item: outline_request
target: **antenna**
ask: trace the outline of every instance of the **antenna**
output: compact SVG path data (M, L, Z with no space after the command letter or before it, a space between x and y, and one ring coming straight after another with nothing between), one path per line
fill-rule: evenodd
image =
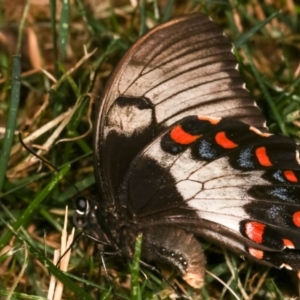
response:
M54 165L44 158L39 155L30 147L25 144L22 138L21 132L19 132L18 136L21 144L27 151L39 159L43 162L50 166L56 171L58 172L59 170L58 168L54 166ZM70 184L70 185L74 187L80 196L81 196L80 192L76 186L77 185L74 185L68 177L65 177L66 179Z

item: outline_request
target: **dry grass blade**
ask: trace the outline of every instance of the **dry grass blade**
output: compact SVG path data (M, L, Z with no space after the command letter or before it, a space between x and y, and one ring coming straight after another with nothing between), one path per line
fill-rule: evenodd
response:
M28 252L27 248L26 243L23 243L24 255L24 262L21 269L14 282L7 296L6 300L10 300L15 290L24 274L28 264Z
M230 293L234 296L234 298L238 300L242 300L233 290L233 289L222 280L214 274L207 270L205 272L212 277L222 284L225 288L226 287L227 290L231 292Z
M62 231L61 240L61 248L56 250L55 249L53 263L56 265L58 262L60 257L62 256L59 266L60 266L60 270L66 272L67 270L71 254L71 248L70 248L74 239L75 229L73 228L71 233L72 234L68 235L67 230L68 207L66 207L65 216L64 227ZM62 297L63 291L63 287L64 287L62 282L56 280L54 276L52 275L51 277L49 286L47 299L52 300L60 300Z

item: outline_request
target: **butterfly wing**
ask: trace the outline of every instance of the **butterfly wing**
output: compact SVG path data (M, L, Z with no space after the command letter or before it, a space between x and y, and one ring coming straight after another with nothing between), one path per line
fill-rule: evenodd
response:
M265 131L264 119L244 86L236 67L236 60L232 52L232 46L219 28L207 16L200 14L192 14L174 20L159 26L140 38L125 55L111 76L104 92L99 106L97 110L94 134L94 146L95 176L101 193L107 204L114 206L116 193L133 158L165 128L185 116L193 114L202 114L223 117L230 117L247 122Z
M260 262L280 268L284 267L295 270L300 270L300 161L297 146L290 138L263 133L244 123L230 119L190 116L172 126L142 151L132 163L121 192L121 198L131 213L132 219L139 224L140 230L145 233L146 245L153 239L152 228L156 231L155 244L164 245L156 248L157 257L162 256L160 248L166 248L169 243L166 237L160 238L158 227L172 227L175 233L179 230L207 237L237 252ZM191 247L178 243L177 250L181 249L180 255L187 258L196 255L192 249L196 241L191 241ZM191 274L200 281L202 274ZM180 264L172 262L180 269ZM203 269L199 261L198 269Z

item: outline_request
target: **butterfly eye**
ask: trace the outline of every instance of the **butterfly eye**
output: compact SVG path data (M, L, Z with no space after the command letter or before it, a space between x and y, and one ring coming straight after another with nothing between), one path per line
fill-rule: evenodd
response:
M78 197L75 201L76 214L73 215L73 224L78 228L82 228L86 227L87 223L87 217L89 213L90 209L89 202L86 198L82 197Z
M76 213L79 215L87 215L89 211L89 203L87 199L82 197L80 197L75 200Z

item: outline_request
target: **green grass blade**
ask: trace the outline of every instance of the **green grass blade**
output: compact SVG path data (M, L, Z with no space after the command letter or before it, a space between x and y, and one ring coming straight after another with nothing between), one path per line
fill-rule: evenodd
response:
M58 79L59 77L59 68L58 61L59 63L58 54L57 41L56 22L56 0L49 0L50 8L51 27L52 36L53 48L53 52L55 68L55 78Z
M260 30L274 18L280 14L280 12L276 12L272 14L269 17L264 20L260 22L255 26L250 29L249 31L242 35L239 39L234 42L235 47L239 47L246 43L254 34Z
M12 226L13 230L16 231L22 226L26 224L29 219L33 214L35 211L39 206L56 186L58 183L65 175L69 170L70 169L70 165L65 165L51 181L32 202ZM0 249L2 249L9 241L12 238L13 234L10 230L9 232L7 232L1 237L0 242Z
M243 46L243 48L248 58L249 58L250 66L258 84L273 114L281 130L284 135L287 135L287 130L284 122L282 117L277 109L269 92L268 91L267 86L266 86L262 77L254 65L254 64L251 57L249 49L247 46Z
M66 56L66 49L68 40L69 26L70 3L69 1L70 0L64 0L63 2L62 0L62 5L61 16L59 26L59 45L61 58L62 62L65 58Z
M139 5L140 21L140 27L139 34L140 36L146 33L147 32L146 19L146 15L145 0L141 0Z
M32 300L47 300L47 298L45 297L31 295L23 293L18 292L14 292L11 296L11 300L17 299L20 300L22 299L27 300L25 299ZM8 296L10 292L2 289L0 289L0 296Z
M140 261L142 245L142 236L140 233L136 239L135 252L132 263L131 270L131 299L134 300L141 300L141 290L139 282L140 266Z
M19 104L20 98L21 76L20 78L21 70L21 55L13 56L12 79L12 86L11 95L6 128L4 139L3 147L1 151L0 160L0 194L2 191L7 167L11 149L13 142L14 137L14 133L16 126L17 115Z
M164 14L163 12L162 22L165 22L171 18L172 11L174 6L174 0L168 0L166 6L165 4Z
M24 240L26 243L30 252L30 253L34 253L34 257L40 261L47 269L51 274L52 274L59 280L69 289L75 293L80 299L93 300L95 299L91 297L91 296L82 289L75 283L62 271L58 268L38 249L27 239L25 237Z
M22 41L24 27L25 23L28 13L30 5L30 0L27 0L24 11L23 12L22 19L20 23L18 35L18 39L17 43L16 54L20 54L20 52Z

